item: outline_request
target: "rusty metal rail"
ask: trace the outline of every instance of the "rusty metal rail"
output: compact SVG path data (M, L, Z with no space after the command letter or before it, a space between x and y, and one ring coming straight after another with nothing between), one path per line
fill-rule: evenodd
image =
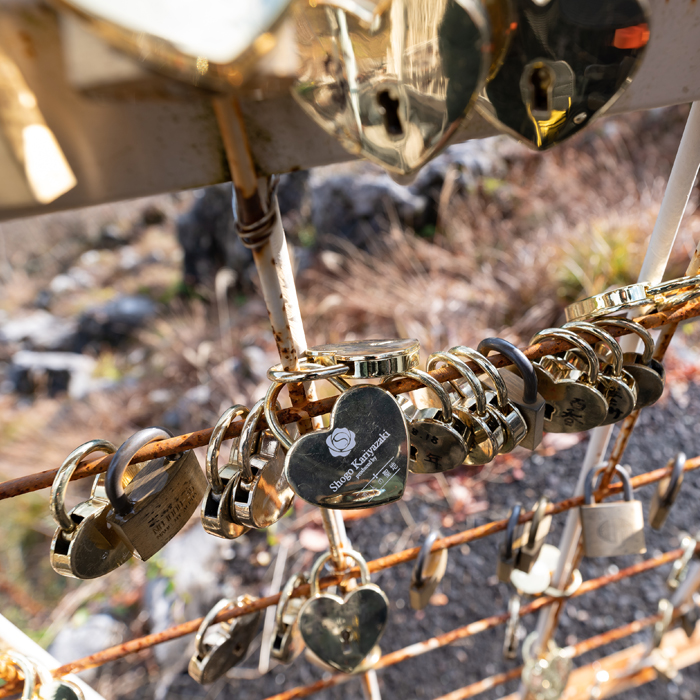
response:
M185 434L150 444L138 451L131 462L137 463L207 445L213 429L207 429ZM0 500L51 487L58 469L51 469L0 483ZM652 313L633 319L648 329L658 328L669 324L676 324L700 316L700 298L679 306L674 310ZM337 395L308 403L302 408L288 408L277 412L281 424L288 424L329 413L337 399ZM522 350L531 361L549 354L563 352L571 346L564 340L547 340ZM108 455L90 462L82 464L75 470L71 480L85 478L107 471L112 456ZM424 386L415 380L404 378L392 382L387 388L394 395L416 390ZM457 371L449 367L444 367L430 372L441 383L459 378ZM243 421L232 422L226 434L227 439L239 436ZM497 367L507 366L510 362L499 354L488 357ZM628 334L627 330L614 327L607 327L608 332L616 338ZM267 427L263 419L260 424L261 428ZM475 371L479 369L474 365L469 363Z

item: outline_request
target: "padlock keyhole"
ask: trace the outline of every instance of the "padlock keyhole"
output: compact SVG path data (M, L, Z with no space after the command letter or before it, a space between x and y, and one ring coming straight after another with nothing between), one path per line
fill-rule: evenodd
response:
M418 453L417 449L414 445L410 445L410 459L415 461L417 459Z
M544 416L545 420L550 421L551 421L554 416L555 411L554 406L546 402L544 412Z
M379 111L382 116L384 126L388 134L392 136L402 136L404 132L399 115L399 100L392 97L389 91L385 90L377 93L377 101L380 107Z
M551 91L554 80L551 69L544 65L533 67L530 76L530 82L532 86L532 111L540 113L551 113Z

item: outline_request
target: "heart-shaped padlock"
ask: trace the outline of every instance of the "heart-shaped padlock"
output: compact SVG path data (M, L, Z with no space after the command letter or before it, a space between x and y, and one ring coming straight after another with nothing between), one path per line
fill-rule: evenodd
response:
M491 62L489 20L480 2L458 2L436 3L431 0L394 0L390 3L373 3L373 11L356 2L307 3L298 14L298 46L301 67L292 94L307 113L350 152L367 158L396 173L407 174L418 169L441 149L474 103L484 84Z
M623 357L623 369L635 380L637 396L635 410L654 404L663 394L665 383L665 370L662 363L653 358L654 346L654 341L647 329L642 326L627 319L619 318L608 318L596 322L596 325L623 328L637 335L643 342L644 349L643 353L635 352L624 352Z
M634 410L637 396L635 380L623 369L623 352L615 338L601 328L591 323L579 321L565 324L564 328L572 330L577 333L586 332L598 339L607 350L610 361L601 363L601 372L599 376L599 387L608 402L608 410L607 415L601 425L609 425L625 418ZM585 371L585 360L582 361L578 350L570 350L564 356L571 364Z
M272 435L266 431L258 435L257 425L264 413L265 407L265 399L261 399L253 407L244 422L239 439L239 451L240 477L231 477L237 479L229 500L229 506L232 521L240 526L262 529L266 528L278 521L290 509L295 495L285 475L285 458L281 443Z
M229 408L222 414L214 428L208 445L206 457L206 471L208 486L202 503L201 518L203 527L209 534L228 539L234 539L248 532L250 528L240 524L233 519L231 504L242 475L242 467L238 448L239 438L234 439L227 464L219 471L218 462L221 444L231 423L236 416L246 416L250 413L245 406L238 404Z
M358 385L350 387L346 382L333 381L342 391L331 412L329 428L305 434L293 442L279 422L273 408L284 384L278 381L270 385L265 401L265 416L269 427L287 451L285 473L291 487L298 496L309 503L327 508L342 509L372 507L397 500L403 495L408 470L409 444L407 425L400 407L390 393L375 385ZM318 366L312 377L334 380L333 367ZM347 372L347 368L341 367L339 372Z
M105 489L112 507L107 515L107 522L137 557L144 561L154 555L182 529L197 508L206 490L207 481L193 451L189 450L173 457L162 457L150 460L143 465L125 488L123 481L124 475L131 460L140 448L153 441L170 438L172 434L162 428L151 427L137 432L123 443L113 457L106 474Z
M459 371L462 379L450 382L456 394L452 407L453 413L471 432L471 438L468 445L468 453L464 463L472 465L482 465L492 461L506 440L504 424L498 412L490 402L490 392L485 392L482 384L476 375L463 360L450 352L441 352L431 355L427 367L432 370L441 361Z
M649 21L645 2L638 0L609 0L605 2L587 3L574 0L513 0L514 15L511 25L510 41L497 74L488 82L477 108L485 118L537 150L544 150L575 134L608 109L630 82L640 62L649 38Z
M584 431L600 425L607 416L608 406L604 396L598 389L599 361L593 349L572 331L558 328L552 328L541 331L532 338L531 345L549 338L556 338L565 340L575 347L581 350L587 364L584 373L579 371L571 365L555 357L545 356L535 363L539 392L546 401L544 426L546 432L569 433Z
M250 644L255 636L262 616L262 609L220 623L218 630L209 631L217 616L227 608L240 608L251 604L258 599L249 595L242 595L234 600L222 599L204 617L195 637L195 654L190 658L188 673L196 681L204 685L214 682L230 669L243 660Z
M496 403L495 408L504 427L504 441L500 448L499 453L509 453L525 438L528 429L524 418L516 406L510 402L506 382L492 363L481 353L471 348L464 346L457 346L450 349L449 352L459 357L466 358L475 363L487 378L487 386L494 388Z
M409 423L410 453L409 470L415 473L436 473L448 471L461 465L467 457L472 430L453 414L450 398L445 388L429 374L415 368L405 372L400 376L409 377L418 381L431 390L440 400L440 408L430 406L418 409L411 401L406 401L401 404L403 412Z
M352 673L372 651L384 632L388 619L388 600L383 591L370 581L369 569L363 557L355 550L344 550L344 555L353 559L361 570L361 584L343 597L326 593L320 594L319 577L323 566L331 557L330 553L324 554L315 562L310 574L311 597L303 606L299 615L299 629L307 647L325 663L344 673Z
M58 526L51 544L50 557L51 567L59 574L80 579L97 578L114 570L131 558L131 550L107 525L106 518L110 505L104 490L104 475L100 474L95 479L89 500L79 504L70 513L66 513L64 502L66 488L73 473L81 460L93 452L115 453L116 447L106 440L92 440L75 449L59 468L53 483L50 502L52 515Z

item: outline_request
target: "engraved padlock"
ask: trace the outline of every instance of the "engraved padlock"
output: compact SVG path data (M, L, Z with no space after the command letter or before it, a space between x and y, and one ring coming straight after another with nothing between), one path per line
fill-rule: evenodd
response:
M608 408L606 399L597 387L600 368L599 361L593 349L576 334L569 330L554 328L541 331L532 338L531 345L550 338L562 339L581 350L587 364L583 373L568 363L560 361L556 357L545 356L534 364L537 375L539 392L546 401L544 423L545 432L571 433L589 430L600 425L607 416Z
M665 383L665 370L662 363L653 358L654 346L654 341L647 329L642 326L627 319L619 318L607 318L595 322L596 325L622 328L636 334L643 342L643 353L635 352L624 352L623 357L623 369L635 380L637 395L635 411L653 404L663 395Z
M470 445L471 429L453 411L449 396L444 387L429 374L415 368L405 372L400 375L417 380L432 391L440 400L440 408L434 407L417 408L412 402L401 402L400 404L407 420L410 440L410 453L409 470L415 473L435 473L448 471L461 465L466 459Z
M593 499L593 480L596 473L596 469L591 469L586 476L584 484L584 494L585 504L580 507L580 514L583 538L583 549L585 557L607 557L642 553L646 552L643 511L641 502L634 500L630 478L625 469L617 465L615 469L624 486L624 500L620 501L595 503Z
M577 333L586 332L598 339L607 349L610 362L601 361L601 371L599 375L599 388L605 397L608 404L608 410L607 415L601 425L608 425L619 421L627 417L635 408L637 397L636 382L623 368L623 352L615 338L598 326L588 322L578 321L566 324L563 328L572 330ZM569 350L564 357L577 367L585 370L585 360L582 359L578 350Z
M522 505L518 503L513 506L507 524L505 537L503 542L499 545L497 567L497 576L500 581L506 583L510 582L510 576L516 565L523 539L524 530L519 524L519 520L522 509Z
M524 353L511 343L499 338L485 338L478 346L477 351L487 356L490 351L497 352L512 362L519 375L511 371L509 367L498 370L507 386L509 400L518 410L526 424L526 433L519 442L519 446L533 451L542 441L544 429L545 401L538 391L537 375L532 362L528 359Z
M252 604L258 599L254 596L242 595L233 600L224 599L219 601L207 614L202 621L195 638L195 653L189 661L188 673L197 682L204 685L212 683L243 660L251 643L257 633L263 610L256 610L224 622L219 623L218 630L210 630L216 617L228 608L241 608Z
M185 525L196 510L206 491L207 481L193 451L189 450L173 457L161 457L145 462L127 486L123 486L123 476L137 451L152 441L170 438L172 434L163 428L151 427L139 431L124 442L113 456L106 475L105 489L112 507L107 516L108 524L139 559L146 561L166 545Z
M534 510L533 518L528 524L529 526L527 535L527 539L521 548L515 567L519 570L528 573L531 571L539 555L550 529L553 516L545 514L550 501L545 497L543 497L538 500Z
M282 589L277 606L274 626L270 641L270 656L283 664L291 664L303 650L304 644L298 625L299 612L305 601L303 597L292 597L293 590L308 583L308 575L303 573L297 573L290 578Z
M662 528L679 493L684 479L684 467L686 460L686 456L683 452L679 452L674 459L670 460L666 468L673 466L671 475L660 480L654 493L649 508L649 521L652 528L659 531Z
M356 562L361 571L361 584L342 597L320 592L319 577L324 564L332 557L329 551L316 560L310 574L311 597L304 604L299 615L299 628L306 645L323 662L344 673L353 673L372 652L384 632L388 619L388 600L383 591L370 581L369 569L363 557L355 550L344 550L343 554Z
M510 453L523 440L527 433L527 425L522 415L516 406L510 401L506 382L492 363L481 353L465 346L457 346L450 349L449 352L459 357L468 359L475 363L485 377L483 381L487 387L493 388L495 393L495 402L494 407L504 427L504 443L499 449L499 453Z
M239 438L235 438L231 447L228 461L224 467L219 470L218 462L221 444L232 421L238 416L246 417L250 411L244 406L238 404L229 408L222 414L214 428L208 445L206 457L206 471L208 486L202 502L201 517L203 528L210 534L227 539L236 539L251 529L234 520L231 509L233 498L242 475L242 466L240 462Z
M425 539L422 545L412 572L409 596L411 608L415 610L422 610L427 606L431 598L445 574L448 556L448 550L444 548L432 553L431 548L440 535L438 531L431 531Z
M457 370L462 377L458 380L450 383L455 391L452 407L453 414L460 422L468 427L471 433L465 463L471 465L482 465L492 461L506 441L506 432L505 425L497 409L489 402L490 394L486 392L480 380L467 364L455 354L448 352L442 352L431 355L427 367L432 370L440 361Z
M131 558L131 549L108 527L106 519L110 504L104 492L104 475L100 474L95 478L89 499L73 508L70 513L66 513L64 501L66 488L79 462L93 452L115 453L116 447L106 440L92 440L82 445L72 452L60 467L53 482L50 502L52 515L58 526L51 543L50 562L53 569L61 575L80 579L96 578L114 570Z

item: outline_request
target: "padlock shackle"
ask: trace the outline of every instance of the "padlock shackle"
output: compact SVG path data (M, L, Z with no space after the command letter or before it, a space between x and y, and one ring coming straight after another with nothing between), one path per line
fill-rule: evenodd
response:
M209 610L202 620L195 637L195 650L198 657L203 658L207 653L203 646L204 637L206 632L212 624L214 619L223 611L227 608L233 606L235 601L228 599L221 599Z
M221 444L230 425L237 416L247 416L249 412L247 408L241 404L237 404L225 410L218 420L213 430L207 449L205 464L206 475L212 491L216 495L221 495L224 490L224 485L219 472L218 462ZM229 460L230 465L234 450L240 438L238 437L233 439Z
M679 482L682 478L684 471L684 467L686 460L686 456L684 452L680 452L676 455L670 479L665 493L661 498L661 505L664 507L670 506L674 501L677 494L676 492L679 486Z
M513 506L506 528L505 547L504 553L505 561L509 561L513 555L513 546L515 534L522 508L521 504L518 503Z
M585 505L593 505L593 479L604 467L599 470L594 467L590 469L585 478L584 485L584 499ZM624 494L624 500L630 502L634 500L633 495L633 491L629 475L626 470L619 465L615 465L615 470L623 484Z
M414 566L411 579L411 585L417 587L421 586L425 577L424 572L429 563L431 548L440 535L439 531L433 530L427 536L423 542Z
M267 376L270 381L285 383L298 383L308 381L315 381L321 379L330 379L348 374L350 370L346 365L327 363L328 358L318 357L320 358L314 358L315 362L305 361L298 362L299 369L291 371L285 370L281 364L276 365L267 370Z
M286 452L293 446L293 440L277 418L275 408L277 404L277 400L285 384L281 382L272 382L269 387L264 400L264 414L268 427L275 437L281 444Z
M123 483L123 476L127 467L138 450L154 441L172 438L173 434L165 428L154 426L139 431L130 437L121 445L112 458L107 471L105 481L105 488L106 494L116 513L120 515L127 515L131 510L132 505L125 493Z
M562 328L572 330L576 332L586 332L592 335L608 347L613 360L612 365L613 375L618 377L622 374L623 364L623 354L621 346L612 335L598 326L586 321L576 321L565 324Z
M635 334L643 341L644 349L642 356L642 364L649 366L653 357L654 345L654 341L649 331L639 324L628 319L618 318L607 318L595 321L595 325L609 326L621 328Z
M291 598L292 592L298 587L308 582L308 574L304 573L296 573L289 578L282 589L276 608L275 623L278 628L281 626L283 617L288 603Z
M319 576L323 567L332 557L332 553L329 551L319 557L314 563L309 575L310 593L310 598L314 598L320 596ZM341 554L354 560L360 569L361 575L361 583L364 585L370 582L370 573L365 559L358 551L350 549L342 549Z
M58 470L51 488L50 501L50 510L53 518L59 528L67 534L77 529L77 523L72 520L65 509L65 495L68 484L79 463L89 454L99 451L108 454L116 453L116 447L109 441L98 439L87 442L72 451Z
M400 376L409 377L418 381L438 396L441 405L442 421L446 424L451 424L453 420L452 406L449 395L441 383L434 379L431 375L424 371L419 369L413 368L402 373Z
M476 375L466 363L450 352L434 352L428 359L426 367L428 371L432 371L441 362L457 370L464 379L469 383L474 397L476 414L480 417L484 417L487 412L487 401L483 386ZM464 395L455 384L451 382L452 385L463 397Z
M524 383L523 388L523 402L526 404L536 404L538 397L538 381L536 372L532 363L522 351L511 343L503 339L495 337L490 337L481 341L477 347L477 351L487 357L490 351L497 352L510 361L519 371Z
M549 499L543 496L538 501L535 507L533 517L531 522L529 536L527 545L529 549L534 547L535 543L536 543L538 531L546 515L546 511L549 503Z
M493 383L497 398L498 407L501 411L506 410L508 402L508 391L506 383L494 365L483 355L479 352L466 346L453 346L448 352L455 355L465 357L476 364L484 374L488 375Z
M258 422L263 415L265 410L266 399L264 398L256 402L246 417L239 438L239 454L241 466L241 479L247 483L251 483L254 479L251 463L251 458L255 442L254 439Z
M545 339L554 338L564 340L583 352L588 368L588 383L593 386L597 385L600 368L599 360L594 350L578 335L569 329L561 328L550 328L539 332L530 340L530 345L538 343Z
M37 678L37 668L33 662L26 656L13 650L8 650L2 655L7 659L21 671L24 678L21 700L30 700L34 698Z

